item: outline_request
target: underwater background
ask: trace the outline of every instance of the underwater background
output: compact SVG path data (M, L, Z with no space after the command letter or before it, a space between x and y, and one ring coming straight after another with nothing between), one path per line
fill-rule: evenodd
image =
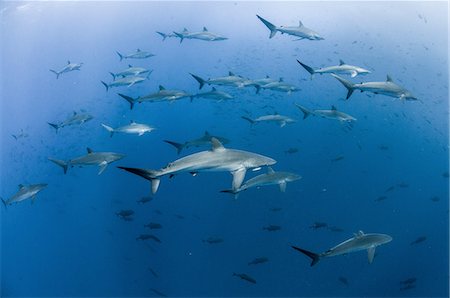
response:
M444 297L449 295L448 84L448 2L53 2L4 2L0 2L1 197L7 199L17 192L17 184L48 183L33 202L27 200L1 209L1 297L123 296L324 296ZM285 194L275 185L243 191L237 200L220 190L231 188L231 175L226 172L177 175L173 178L163 177L158 192L151 196L149 182L115 167L127 166L157 169L180 157L209 148L187 148L180 154L163 140L182 142L203 136L205 131L231 140L224 147L254 152L277 159L273 169L301 174L302 179L288 184ZM132 108L117 92L136 97L158 91L158 85L197 94L199 86L189 73L206 78L224 76L230 72L250 78L280 78L302 89L291 94L268 90L216 86L234 96L233 100L219 101L183 98L174 102L142 103ZM372 73L347 80L355 82L384 81L387 75L416 95L419 101L406 101L387 96L356 92L346 101L347 90L334 78L325 74L313 78L297 63L297 59L315 68L339 64L339 59L368 69ZM320 254L361 230L367 233L385 233L394 240L377 248L375 260L369 265L365 251L325 259L312 268L308 258L289 247L293 244ZM98 175L98 167L70 168L66 174L47 157L67 159L85 154L87 146L95 151L111 151L127 155ZM112 82L109 73L127 68L129 64L154 70L144 83L106 90L100 81ZM323 36L324 40L299 40L279 33L269 40L269 30L257 19L256 13L277 25L296 26L299 20ZM351 128L331 119L304 116L294 103L317 109L329 109L332 105L358 119ZM184 28L199 32L204 27L229 39L221 41L163 39L155 31L170 33ZM101 122L116 127L132 122L147 123L158 129L142 136L119 134L110 137ZM240 116L256 117L275 113L289 116L298 122L281 127L270 122L251 125ZM46 123L61 122L75 112L88 112L94 119L56 131ZM147 59L120 59L116 52L130 53L139 48L156 55ZM60 69L69 61L83 64L80 70L56 76L48 69ZM140 234L154 234L162 242L135 240ZM134 210L133 220L125 220L116 214L122 210ZM255 284L232 275L242 272L256 280ZM247 265L257 257L267 257L267 263ZM153 221L163 228L151 230L143 226ZM271 224L282 227L277 232L263 229ZM246 179L267 171L264 167L260 172L247 172ZM152 201L143 204L136 201L150 195ZM410 288L404 281L415 277ZM327 223L325 228L317 228L316 223Z

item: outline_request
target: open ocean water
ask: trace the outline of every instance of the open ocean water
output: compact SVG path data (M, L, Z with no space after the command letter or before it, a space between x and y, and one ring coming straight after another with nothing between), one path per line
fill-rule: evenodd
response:
M146 296L389 297L449 297L449 200L448 1L388 2L109 2L34 2L2 1L0 5L1 195L6 204L1 206L1 297L129 297ZM205 150L219 155L230 149L244 150L275 159L272 170L295 173L303 178L288 183L284 193L276 184L242 190L235 200L233 194L219 192L232 188L230 170L207 172L197 169L161 177L158 191L152 195L149 181L116 167L159 169L179 158ZM312 77L296 60L314 69L345 63L367 69L369 74L337 74L352 83L385 82L387 76L414 95L410 98L403 93L392 96L356 91L346 100L347 88L328 73ZM387 234L393 241L368 245L376 248L374 260L369 264L366 249L337 256L320 257L320 263L310 266L312 260L291 245L319 254L350 238L362 240L358 232ZM299 26L299 22L319 34L304 39L279 32L269 39L270 30L256 15L277 26ZM122 86L105 88L102 82L113 84L113 74L128 69L129 65L153 71L137 75L143 82L120 83L131 76L115 77ZM163 140L181 143L203 137L206 133L227 139L213 151L209 136L202 146L178 149ZM157 128L141 135L114 132L113 137L101 124L116 128L134 122ZM96 152L115 152L126 156L109 164L102 156L87 167L75 157L89 157L86 147ZM231 71L236 83L200 87L193 74L204 79L228 76ZM180 90L186 93L152 102L143 96L158 92L160 84L167 90ZM286 116L295 121L251 123L243 117L254 119L265 115ZM247 169L244 181L269 171L266 166L240 164ZM188 38L190 32L204 33L202 29L228 39L211 41ZM233 99L189 97L213 89L228 93ZM331 106L357 119L348 121L320 117L336 115ZM13 197L18 191L26 192L34 184L47 184L39 193ZM149 58L119 58L124 55L153 53ZM80 69L54 75L69 63ZM292 92L276 89L283 83L296 89ZM295 104L305 107L311 112L307 118ZM253 83L268 76L273 83ZM134 108L119 94L133 98ZM170 34L165 40L155 31ZM208 162L204 155L195 164ZM98 164L106 167L100 176ZM26 200L14 203L9 198Z

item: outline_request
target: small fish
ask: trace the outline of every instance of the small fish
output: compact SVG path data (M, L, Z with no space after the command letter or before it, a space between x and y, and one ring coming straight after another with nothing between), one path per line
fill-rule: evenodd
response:
M149 234L142 234L135 239L137 240L148 240L150 239L155 241L156 242L161 243L161 240L157 237L153 235Z
M276 231L281 230L281 226L275 225L271 225L263 227L263 230L272 231Z
M328 227L328 224L324 222L313 222L315 223L311 226L310 227L311 229L315 229L324 228Z
M342 155L340 155L336 157L332 159L331 158L331 162L336 162L344 159L344 156Z
M329 226L328 229L333 232L342 232L345 231L341 228L334 226Z
M346 286L349 286L348 280L344 277L340 276L338 279L340 282Z
M206 242L210 244L215 244L222 243L224 240L222 238L218 237L209 237L205 240L202 240L202 242Z
M405 188L409 187L409 184L405 182L401 182L398 184L396 185L401 188Z
M167 295L158 290L157 290L153 288L150 289L150 290L159 296L163 297L167 297Z
M121 217L125 219L126 218L131 216L135 213L134 212L133 210L121 210L118 212L116 212L116 215Z
M150 202L152 199L153 201L153 197L148 196L146 197L142 197L141 199L136 201L137 202L143 204Z
M387 196L379 196L375 201L379 202L380 201L386 200L387 198Z
M407 284L411 284L416 282L417 278L413 277L409 278L408 278L404 280L400 281L400 284L407 285Z
M438 196L434 196L430 198L431 201L436 202L440 201L440 198Z
M283 151L287 154L293 154L299 152L299 149L295 147L292 147L290 148L285 151Z
M175 218L176 217L179 219L185 219L185 217L184 216L179 214L175 214Z
M282 208L278 207L275 207L268 209L273 212L278 212L282 210Z
M151 229L161 229L162 227L162 225L158 223L150 222L150 223L143 226Z
M390 148L386 145L382 145L384 144L378 146L379 151L380 150L387 150Z
M447 178L449 178L450 176L449 172L448 171L443 173L442 172L442 177Z
M415 285L413 284L409 284L404 287L400 288L401 291L413 289L415 288Z
M252 265L261 264L267 262L268 262L268 258L266 257L259 257L252 260L252 261L248 263L248 265Z
M242 279L243 280L247 281L251 283L256 284L256 280L250 276L244 273L233 273L233 276L236 276Z
M394 185L392 186L391 186L385 190L385 192L389 192L395 189L396 186Z
M415 240L410 243L410 245L414 245L425 241L427 238L426 236L421 236L419 237Z
M148 268L150 272L151 272L154 277L158 278L159 276L157 272L150 267Z

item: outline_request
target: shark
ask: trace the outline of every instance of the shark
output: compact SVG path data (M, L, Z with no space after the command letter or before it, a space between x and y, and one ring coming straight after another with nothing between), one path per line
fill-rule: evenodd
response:
M381 94L403 100L408 100L413 101L418 100L410 91L399 85L395 83L391 77L388 74L385 82L367 82L356 84L346 80L339 76L334 74L330 74L334 77L347 88L348 92L346 98L347 100L352 95L353 91L358 90L362 92L371 92L375 94Z
M124 55L117 51L116 53L117 53L121 61L124 59L142 59L149 58L155 56L155 55L149 52L145 51L143 51L138 48L135 52L125 55Z
M256 93L259 93L261 86L266 85L270 83L274 83L280 81L278 80L270 78L268 75L264 78L258 79L250 79L244 82L244 85L245 87L252 86L256 88ZM281 78L280 80L282 80Z
M59 129L60 129L67 126L84 124L86 122L94 118L90 115L86 113L78 113L74 111L72 116L69 117L65 120L57 124L48 122L49 125L55 129L57 134Z
M36 194L38 193L45 188L49 184L43 183L39 184L37 184L27 185L19 184L18 186L19 190L11 197L5 201L3 198L0 198L5 207L5 208L9 205L26 200L31 198L33 204Z
M264 85L260 85L260 88L265 89L273 90L275 91L286 92L289 96L292 92L296 92L301 90L301 89L291 84L284 82L285 81L281 78L277 81L271 82Z
M270 34L269 38L273 38L278 31L282 34L285 34L294 36L299 38L297 40L305 39L312 40L321 40L325 39L316 32L304 26L300 20L298 26L291 26L287 27L281 26L279 27L271 23L258 15L256 15L261 22L270 30Z
M165 33L158 31L155 32L163 38L162 40L164 41L166 38L170 38L177 37L177 35L173 33Z
M267 122L275 122L277 123L281 126L279 127L283 127L287 124L295 123L297 121L293 119L286 116L277 114L272 114L274 115L269 115L261 116L255 119L251 119L251 118L244 116L240 117L250 122L252 125L256 123Z
M150 102L161 102L166 101L173 102L173 101L188 97L191 97L191 95L181 90L170 90L159 84L159 91L144 96L140 96L135 98L118 93L118 95L128 101L130 105L130 109L133 109L135 103Z
M205 84L212 85L220 85L238 87L244 87L246 82L249 80L239 76L235 75L234 73L230 71L228 75L228 76L214 78L210 78L206 80L198 76L191 73L190 73L193 78L199 83L199 89L203 89L202 88Z
M221 142L219 143L225 144L229 143L229 140L223 137L212 135L207 131L206 130L204 134L202 137L184 142L185 143L177 143L172 141L166 140L163 141L173 146L177 149L177 154L180 154L183 149L185 149L193 147L210 146L212 138L215 138Z
M290 182L298 180L302 178L301 176L293 173L287 172L276 172L269 166L267 169L267 173L259 175L250 179L246 181L238 188L234 190L222 190L221 192L234 194L235 199L237 199L238 194L242 191L246 190L250 188L271 185L278 185L281 192L285 192L286 188L287 182Z
M343 60L339 60L339 65L320 68L318 69L314 69L311 67L297 60L298 63L310 73L312 80L316 73L321 74L327 73L340 74L347 74L351 76L352 78L357 76L358 75L363 75L372 73L369 70L356 66L346 64Z
M335 256L349 253L363 250L367 250L369 263L372 263L374 258L375 254L376 247L390 242L393 238L390 235L373 233L366 234L362 231L358 231L358 233L355 233L353 237L333 247L322 253L318 254L295 246L291 246L291 247L307 256L312 259L311 266L313 266L319 262L322 258Z
M318 116L324 118L335 120L337 120L341 122L352 122L357 120L357 119L347 114L337 110L337 109L333 104L330 110L310 110L300 105L295 103L296 106L302 111L304 115L303 119L306 119L309 115Z
M110 132L110 137L112 137L114 133L139 134L137 135L140 136L144 135L144 134L152 131L156 129L155 128L146 124L135 123L137 122L131 120L130 124L123 126L115 128L113 128L109 126L102 123L101 125L109 132Z
M214 86L211 90L211 91L200 93L195 94L190 96L191 100L191 101L195 98L203 98L215 100L220 101L232 99L235 98L230 94L223 91L218 91Z
M56 78L58 79L61 74L66 73L71 71L80 70L80 69L83 64L84 63L72 63L69 61L67 61L67 64L59 71L57 71L50 69L50 71L56 74Z
M66 174L69 166L73 167L74 166L86 166L95 165L99 166L99 170L98 175L102 174L109 164L125 157L125 155L119 153L109 152L94 152L91 148L87 148L87 154L82 156L71 159L67 161L60 160L53 158L49 157L48 159L63 168L64 174Z
M180 38L180 43L185 39L195 39L207 41L220 41L227 40L228 38L211 32L205 27L203 27L203 30L199 32L189 32L186 28L181 32L173 32L176 36Z
M113 80L116 80L116 77L138 76L141 75L148 74L146 75L147 77L154 71L141 67L133 67L132 65L128 65L128 68L122 71L115 73L110 72L110 73L113 78Z
M161 177L168 175L172 176L179 173L188 172L195 175L199 172L221 172L225 171L231 173L233 177L232 182L232 189L235 190L240 187L244 179L248 169L258 170L263 166L269 166L275 164L276 160L262 155L246 151L225 148L218 139L212 137L211 141L212 145L212 149L207 151L203 151L186 156L172 162L158 170L152 170L148 169L124 167L120 166L118 168L122 169L151 181L151 188L153 195L157 192L160 182Z
M148 75L151 73L148 73L147 77L135 76L129 76L117 79L112 82L108 84L103 81L100 82L105 86L107 92L110 89L108 88L125 86L130 87L136 84L141 83L148 79Z

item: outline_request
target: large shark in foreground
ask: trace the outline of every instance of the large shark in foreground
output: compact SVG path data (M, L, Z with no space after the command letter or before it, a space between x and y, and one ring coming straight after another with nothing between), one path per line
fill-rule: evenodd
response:
M58 165L62 167L64 171L64 174L66 174L69 166L84 166L95 165L99 166L99 170L98 175L102 174L109 164L115 161L122 159L125 155L117 153L111 152L95 152L91 149L87 147L87 154L76 158L71 159L67 161L60 160L49 157L48 159Z
M58 79L61 74L76 70L80 70L80 69L83 64L84 63L72 63L69 61L68 61L66 66L65 66L59 71L57 71L50 69L50 71L56 74L57 78Z
M35 195L47 186L47 184L43 183L44 184L25 185L19 184L19 189L17 193L12 196L12 197L5 201L3 198L0 198L3 203L5 207L14 203L15 203L31 198L34 203Z
M298 63L310 73L312 79L316 73L321 74L327 73L342 74L347 74L351 75L352 78L358 75L363 75L371 73L369 70L356 66L346 64L343 60L340 60L340 61L339 65L320 68L318 69L314 69L307 65L297 60Z
M294 104L302 111L304 115L303 119L306 119L309 115L318 116L324 118L335 120L337 120L341 122L349 122L356 121L357 119L347 114L337 110L337 109L333 104L330 110L310 110L296 103Z
M151 181L151 188L153 194L157 192L160 182L161 177L167 175L171 176L183 172L189 172L194 175L198 172L214 171L219 172L225 171L230 172L233 176L232 187L233 191L239 188L244 180L247 169L258 169L263 166L267 166L277 163L274 159L265 156L250 152L226 148L215 138L211 138L212 150L195 153L173 161L163 168L158 170L143 169L139 168L119 167L119 168L140 176Z
M278 27L271 23L266 20L258 15L257 14L258 19L270 30L270 34L269 38L273 38L278 31L282 34L286 34L298 37L300 38L298 40L304 39L315 40L323 40L324 38L322 37L316 32L304 26L300 20L299 22L299 26L295 27L296 26L286 27L282 26Z
M319 260L325 257L330 257L349 253L363 250L367 250L368 254L368 259L369 263L372 263L375 254L375 250L377 246L390 242L393 238L391 236L384 234L377 234L373 233L369 234L366 234L360 231L351 238L331 248L324 252L319 254L294 246L291 247L312 259L311 266L318 264Z
M346 87L348 91L346 98L347 100L352 95L353 91L358 90L362 92L366 91L371 92L375 94L381 94L392 97L398 98L404 100L417 100L417 98L409 91L403 87L393 82L392 78L388 74L385 82L367 82L356 84L346 80L341 77L334 74L330 74L334 77Z

